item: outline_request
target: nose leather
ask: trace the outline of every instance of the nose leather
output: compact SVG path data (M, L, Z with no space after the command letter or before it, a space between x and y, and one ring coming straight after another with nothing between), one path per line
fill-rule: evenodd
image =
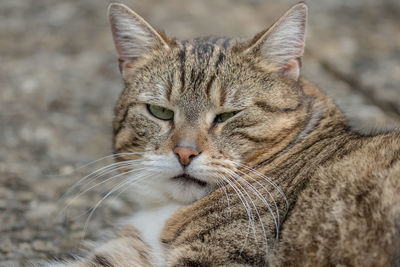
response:
M175 149L173 151L178 157L181 164L185 166L189 165L192 159L198 155L199 153L198 151L192 148L186 147L175 147Z

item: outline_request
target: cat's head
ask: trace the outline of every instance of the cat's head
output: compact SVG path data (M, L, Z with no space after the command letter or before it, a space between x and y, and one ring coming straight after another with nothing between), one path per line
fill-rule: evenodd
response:
M187 203L201 198L223 183L228 183L243 176L240 171L244 165L252 165L262 162L285 148L298 137L307 109L305 97L300 87L299 74L304 45L307 11L306 4L300 3L291 8L271 27L247 41L219 38L202 38L186 41L170 39L150 26L144 19L122 4L110 4L109 14L115 45L120 59L120 69L126 85L116 107L114 125L114 147L116 153L122 153L120 159L127 163L125 167L135 183L132 188L142 195L137 198L150 197L154 202L169 199Z

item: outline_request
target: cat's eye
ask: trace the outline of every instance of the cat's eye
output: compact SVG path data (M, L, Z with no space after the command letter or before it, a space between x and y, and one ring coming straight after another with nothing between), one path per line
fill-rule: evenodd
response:
M220 123L224 122L238 113L240 111L233 111L231 112L223 113L216 116L215 121L214 119L214 123Z
M147 104L148 111L155 117L162 120L172 120L174 116L174 112L170 110L160 106L155 105Z

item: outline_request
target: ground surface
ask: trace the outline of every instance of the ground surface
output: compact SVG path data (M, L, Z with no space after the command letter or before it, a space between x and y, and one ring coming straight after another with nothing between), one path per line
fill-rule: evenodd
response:
M0 266L24 266L56 257L65 257L78 248L87 214L79 216L105 195L103 189L91 190L75 200L69 197L70 206L68 216L61 216L65 202L56 200L77 180L108 161L104 161L92 167L84 168L73 174L74 169L96 159L111 153L111 123L113 106L122 88L105 12L108 1L92 0L73 1L33 0L6 0L0 2ZM356 126L362 128L378 128L393 125L400 119L400 1L396 0L346 0L309 0L310 14L306 56L304 60L303 74L333 96ZM154 1L131 1L126 2L154 25L179 38L188 38L198 35L219 35L249 37L268 26L296 1L240 0L201 1L191 0ZM122 199L105 202L93 215L85 239L92 239L103 234L117 219L130 211L133 207Z

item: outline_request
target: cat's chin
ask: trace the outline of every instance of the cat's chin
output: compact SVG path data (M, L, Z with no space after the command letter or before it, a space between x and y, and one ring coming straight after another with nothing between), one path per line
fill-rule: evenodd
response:
M143 207L157 207L172 203L177 203L187 205L192 203L210 194L216 187L212 182L200 180L201 179L185 174L180 174L168 178L166 177L154 177L142 181L138 183L127 192L129 199Z
M171 179L175 182L182 183L189 185L194 184L192 185L197 185L202 187L206 187L207 186L207 182L204 181L192 176L186 174L182 174L174 177Z
M176 201L181 203L188 204L192 203L202 198L212 192L214 188L211 184L199 179L192 176L186 175L180 175L170 179L171 183L168 183L167 189L169 192L171 197Z

